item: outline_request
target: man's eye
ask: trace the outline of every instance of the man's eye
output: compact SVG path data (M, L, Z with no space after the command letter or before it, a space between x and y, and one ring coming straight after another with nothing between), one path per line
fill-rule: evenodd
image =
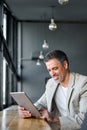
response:
M55 68L53 69L56 70L59 68L57 67Z

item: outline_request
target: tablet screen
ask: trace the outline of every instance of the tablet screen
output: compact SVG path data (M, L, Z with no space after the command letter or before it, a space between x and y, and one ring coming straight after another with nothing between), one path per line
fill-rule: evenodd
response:
M32 116L37 117L37 118L41 116L39 112L30 99L25 92L10 92L10 94L17 103L18 105L23 107L27 110L31 112Z

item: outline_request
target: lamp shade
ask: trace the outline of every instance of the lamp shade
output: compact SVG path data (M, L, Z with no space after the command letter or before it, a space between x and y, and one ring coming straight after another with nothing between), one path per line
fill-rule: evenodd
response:
M51 22L49 25L49 30L53 31L57 29L57 25L54 23L54 19L52 17Z
M39 59L43 60L44 58L43 52L41 50L40 52Z
M49 47L49 46L46 40L44 40L44 42L42 46L43 49L48 49Z
M39 58L36 63L37 66L40 66L41 64Z
M68 0L58 0L59 4L63 5L68 3L70 1Z

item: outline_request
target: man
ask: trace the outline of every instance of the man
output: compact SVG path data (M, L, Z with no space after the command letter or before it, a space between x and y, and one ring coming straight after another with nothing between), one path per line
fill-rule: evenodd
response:
M36 107L40 110L42 114L41 119L45 119L53 128L53 130L60 130L58 129L65 130L80 130L81 125L83 121L85 114L87 111L87 77L77 73L71 73L69 69L69 62L66 54L63 52L59 50L52 50L54 51L50 51L45 57L44 61L51 77L52 77L47 83L45 92L42 96L35 104ZM19 107L19 113L21 117L26 118L28 117L32 117L32 114L21 107Z

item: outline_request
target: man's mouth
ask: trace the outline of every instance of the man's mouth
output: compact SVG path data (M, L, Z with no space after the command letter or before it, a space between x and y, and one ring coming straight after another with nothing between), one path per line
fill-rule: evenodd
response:
M53 80L58 80L60 79L56 76L52 77L55 79Z

